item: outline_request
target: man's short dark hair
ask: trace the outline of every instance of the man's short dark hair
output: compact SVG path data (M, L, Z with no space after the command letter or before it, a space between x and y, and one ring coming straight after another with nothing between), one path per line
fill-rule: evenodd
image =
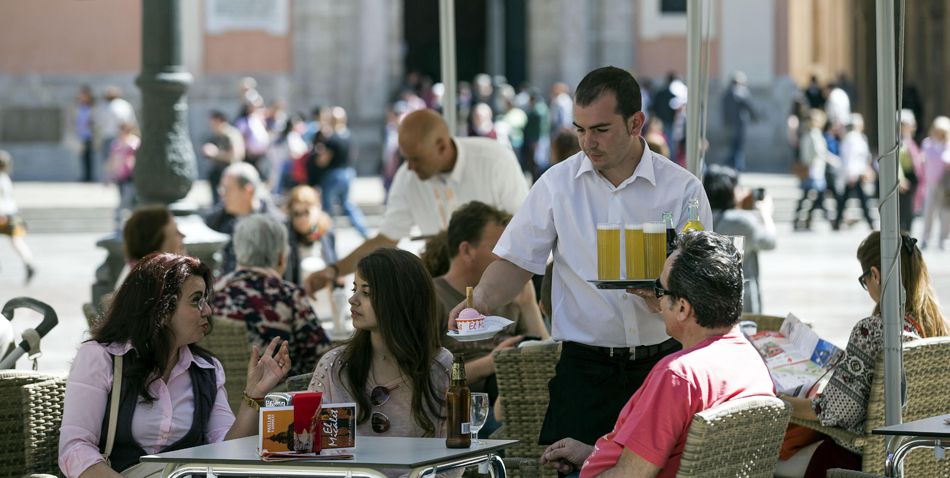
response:
M739 254L728 237L708 231L686 233L677 240L677 256L670 269L667 286L674 296L686 299L692 305L698 325L712 329L734 325L739 321L742 310L743 290L743 273Z
M458 254L459 245L463 242L468 242L477 246L482 238L484 229L487 224L493 223L505 226L510 221L511 215L490 205L477 201L471 201L458 209L452 214L447 231L448 250L450 260Z
M227 122L227 118L223 112L219 110L212 110L209 115L210 118L219 121L223 122Z
M575 93L574 102L581 106L588 106L606 92L613 92L617 101L617 112L626 120L642 109L642 100L640 86L631 74L625 70L611 66L606 66L592 71L585 76L578 86Z
M735 191L738 181L738 176L736 171L730 167L719 165L708 165L703 178L703 185L712 210L725 210L736 208L735 197Z

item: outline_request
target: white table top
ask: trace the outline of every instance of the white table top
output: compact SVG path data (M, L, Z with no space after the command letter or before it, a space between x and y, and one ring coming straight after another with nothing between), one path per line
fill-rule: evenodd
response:
M292 463L296 466L312 466L350 468L355 467L380 468L417 468L499 451L517 443L517 440L480 440L480 445L465 449L454 449L446 448L444 438L417 438L358 436L353 458L348 460L297 460L281 463ZM233 440L176 451L140 457L142 462L188 464L249 465L266 465L271 464L260 459L257 451L258 437L252 436Z

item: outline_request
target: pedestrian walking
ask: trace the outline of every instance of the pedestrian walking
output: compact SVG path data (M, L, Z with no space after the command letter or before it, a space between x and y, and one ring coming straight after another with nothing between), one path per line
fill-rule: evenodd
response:
M31 281L35 273L35 269L31 252L25 241L26 231L26 224L18 214L18 209L13 196L12 182L10 175L13 163L11 155L6 151L0 149L0 234L10 237L14 249L23 262L25 268L27 284Z

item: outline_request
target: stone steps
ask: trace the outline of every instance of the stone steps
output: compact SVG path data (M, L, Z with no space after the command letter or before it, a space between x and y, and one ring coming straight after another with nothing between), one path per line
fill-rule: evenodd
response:
M108 233L113 231L113 214L117 196L96 184L88 185L76 184L48 186L42 183L16 183L15 189L21 215L27 221L29 233L85 232ZM740 181L749 188L764 187L775 202L775 222L784 223L791 222L800 193L797 179L789 175L746 173ZM362 209L370 227L378 227L385 207L382 203L384 196L379 178L358 178L350 192L354 200ZM200 181L196 186L196 192L188 197L198 204L207 204L210 200L210 195L203 192L208 186ZM861 214L856 201L852 199L846 212L846 219L861 219ZM338 227L349 227L349 223L345 216L339 216L335 218ZM872 217L877 219L876 200L871 199ZM825 205L833 215L835 208L834 201L828 200Z

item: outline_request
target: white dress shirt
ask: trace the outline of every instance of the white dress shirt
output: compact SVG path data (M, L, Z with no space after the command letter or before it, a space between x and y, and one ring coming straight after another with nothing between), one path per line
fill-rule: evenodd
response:
M530 272L543 275L549 255L553 251L554 262L552 286L553 339L606 347L625 347L657 344L668 339L662 317L650 312L641 298L620 290L598 290L588 280L597 279L596 223L637 224L662 221L662 212L671 211L678 232L687 222L687 203L690 198L699 198L701 221L708 230L712 229L712 218L708 201L700 181L688 171L660 155L652 152L644 145L644 152L633 174L616 188L595 170L584 153L580 152L545 172L531 190L521 209L513 218L494 249L495 254Z
M413 225L418 226L422 235L433 235L447 228L449 220L456 209L470 201L477 200L513 214L518 211L528 192L527 184L516 157L512 150L492 139L484 138L453 138L457 153L455 166L450 173L437 175L423 181L404 164L400 166L394 178L382 224L378 232L391 239L398 240L408 236Z

